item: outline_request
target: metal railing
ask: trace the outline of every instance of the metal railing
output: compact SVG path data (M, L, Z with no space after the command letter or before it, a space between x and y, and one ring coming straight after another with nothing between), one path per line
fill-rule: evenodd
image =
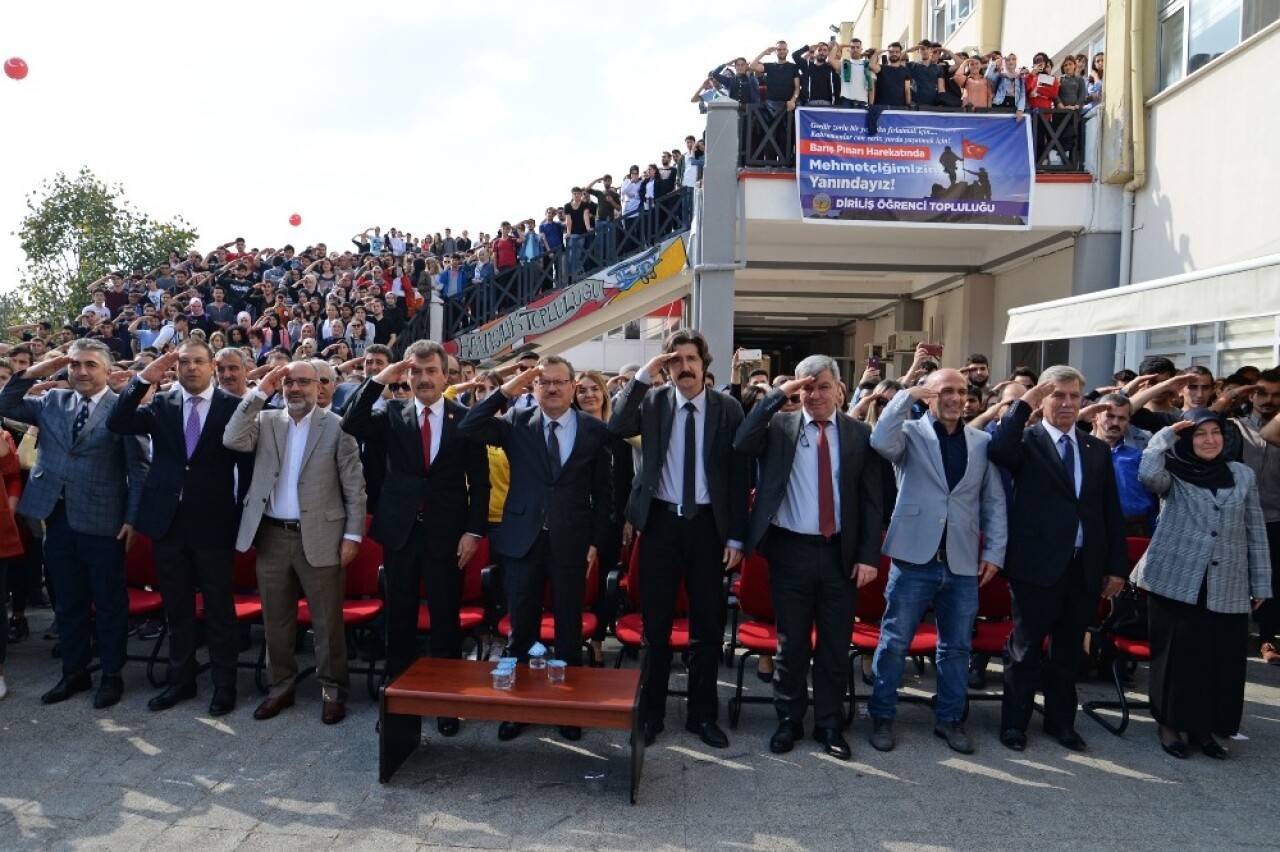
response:
M461 293L444 297L444 336L446 340L467 332L532 301L542 294L565 287L652 247L668 236L688 229L692 220L693 202L691 190L679 189L655 200L651 208L640 210L634 215L604 223L597 223L594 231L586 235L581 243L496 272L492 283L467 286Z
M775 110L766 105L741 105L739 113L739 166L746 168L794 169L796 164L795 113L784 110ZM1032 110L1025 115L1033 124L1037 173L1085 173L1085 138L1084 125L1089 117L1076 110ZM936 112L963 112L960 108L931 106L928 110ZM980 112L1007 112L1001 109L980 110Z

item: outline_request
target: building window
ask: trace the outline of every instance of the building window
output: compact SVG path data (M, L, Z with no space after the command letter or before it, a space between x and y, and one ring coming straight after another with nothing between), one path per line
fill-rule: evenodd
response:
M1069 363L1069 340L1064 339L1011 344L1010 348L1010 370L1020 367L1029 367L1039 373L1049 366Z
M1166 0L1160 12L1158 29L1159 79L1162 90L1200 69L1243 41L1280 18L1280 0Z
M930 35L932 40L945 43L955 31L967 18L973 12L977 0L930 0L930 17L929 21Z

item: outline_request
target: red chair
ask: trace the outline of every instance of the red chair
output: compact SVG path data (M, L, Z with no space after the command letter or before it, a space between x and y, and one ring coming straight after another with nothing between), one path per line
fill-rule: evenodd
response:
M127 551L125 561L128 614L129 619L146 618L163 614L162 596L157 589L158 583L151 538L141 534L136 534L132 545ZM163 686L168 677L161 678L156 674L161 648L167 636L167 624L162 624L161 630L148 653L139 655L126 654L126 660L146 663L146 677L153 687Z
M971 640L971 652L973 656L1001 657L1013 630L1012 613L1012 602L1008 579L997 573L992 579L978 589L978 610ZM964 718L968 717L969 703L975 701L998 701L1003 699L1002 691L995 692L987 690L979 691L970 689L967 694Z
M1151 658L1150 640L1121 636L1115 633L1105 622L1095 635L1113 655L1111 670L1118 699L1111 701L1090 701L1082 704L1082 710L1092 719L1114 735L1122 735L1129 725L1131 710L1150 710L1150 701L1131 701L1126 697L1125 682L1126 671L1140 663L1149 663ZM1127 539L1128 555L1131 569L1141 559L1150 543L1150 539L1131 537ZM1119 710L1120 721L1117 725L1103 716L1100 710ZM1146 594L1141 590L1135 590L1140 598Z
M637 541L632 550L630 567L626 576L625 590L633 611L620 617L615 625L615 635L625 650L638 653L644 645L644 628L642 615L639 610L641 605L639 560L640 544L638 535ZM682 581L678 589L675 614L669 639L672 653L682 653L690 648L688 611L689 607L687 594ZM620 653L615 663L615 668L620 668L624 656ZM669 690L669 695L684 694Z
M880 622L887 607L885 593L891 568L891 559L882 553L876 579L859 589L857 595L856 618L851 637L850 672L850 702L856 701L855 664L862 655L873 655L880 641ZM906 656L916 657L933 656L937 651L937 629L933 624L921 622L906 649ZM933 698L900 693L898 701L908 703L931 703Z
M384 606L378 578L383 559L383 546L367 535L362 538L357 555L345 569L345 583L342 613L344 627L349 630L368 630L370 623L382 613ZM375 662L371 662L366 666L349 666L350 673L366 675L368 692L371 698L377 698L377 677L382 673ZM297 623L302 629L312 629L313 623L309 603L304 599L299 601ZM312 666L302 676L315 672Z
M484 572L492 566L488 537L480 539L475 553L465 568L462 595L462 605L459 612L459 620L462 634L474 636L487 620L487 612L484 585ZM421 635L430 634L431 626L429 609L424 599L420 604L416 631ZM420 591L420 595L425 599L426 593L424 586Z
M740 577L733 585L739 611L749 619L739 624L735 611L733 642L730 647L740 647L745 651L738 658L735 692L727 706L730 727L736 729L742 704L772 704L772 696L743 696L745 667L749 658L759 655L773 655L777 653L778 637L768 575L769 568L767 560L757 553L742 560Z
M581 641L584 647L595 634L599 622L597 616L591 609L597 597L597 573L599 565L586 572L583 606L581 616ZM553 646L555 639L555 619L553 611L554 599L550 579L544 586L543 613L540 620L538 641L549 647ZM503 616L498 623L498 630L501 636L510 636L511 621L509 614Z

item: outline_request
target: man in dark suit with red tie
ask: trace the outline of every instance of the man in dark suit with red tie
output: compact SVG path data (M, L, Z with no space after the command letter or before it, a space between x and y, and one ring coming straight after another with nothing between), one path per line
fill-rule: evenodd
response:
M723 576L741 561L747 530L748 460L733 449L733 438L744 418L741 406L728 395L707 387L704 378L711 359L706 338L696 330L681 330L668 337L661 354L650 361L622 391L609 422L609 431L626 438L642 435L642 468L634 483L627 511L628 520L641 535L639 559L641 606L647 650L641 715L646 744L651 744L663 729L672 653L669 638L680 584L685 586L689 602L690 642L687 729L715 748L728 747L728 738L718 726L717 670L723 631ZM658 389L651 387L663 368L673 379L672 385Z
M612 490L609 435L602 422L570 407L575 393L572 364L557 356L544 356L534 368L523 370L469 411L460 426L461 434L505 450L510 468L510 482L501 523L491 536L491 547L503 560L511 623L508 653L524 660L539 636L544 588L548 579L551 583L555 627L554 654L571 665L581 664L582 614L587 574L598 567L598 555L611 532ZM536 405L530 408L514 408L497 417L505 399L514 401L532 381ZM509 740L521 734L522 724L504 721L499 729L499 739ZM562 726L559 732L568 740L582 737L578 726Z
M422 339L407 346L404 359L385 368L361 385L342 420L342 430L382 450L382 456L367 461L385 468L385 480L369 534L384 546L387 607L386 624L387 677L393 679L416 659L420 584L425 587L430 620L429 650L432 657L457 659L461 653L459 611L462 601L463 571L486 532L489 489L487 452L483 444L463 437L458 430L467 409L441 395L448 384L445 352L438 343ZM387 386L407 381L415 395L411 401L390 400L381 411L373 408ZM436 721L439 733L452 737L460 730L457 718L441 717Z
M739 453L760 458L761 474L746 539L748 553L758 549L767 558L779 641L773 689L780 725L769 743L772 753L787 753L802 736L808 701L807 684L811 658L814 670L814 736L831 756L848 761L852 750L843 736L841 706L848 689L848 651L858 588L875 579L878 572L882 510L881 468L870 446L871 428L838 410L839 367L831 357L813 354L796 366L796 378L771 391L757 404L738 431L734 444ZM791 396L800 394L801 411L780 412Z
M1037 687L1044 692L1044 730L1068 749L1082 752L1087 746L1073 727L1078 701L1075 682L1085 631L1101 593L1110 599L1122 589L1129 572L1121 506L1109 446L1076 427L1084 381L1083 374L1069 366L1053 366L1043 371L1040 382L1009 408L989 446L988 457L1013 475L1014 493L1009 509L1008 546L1002 571L1009 579L1013 602L1014 629L1006 646L1000 741L1011 750L1023 751ZM1028 419L1038 410L1043 422L1027 427ZM1048 652L1043 651L1046 637L1050 638Z
M217 717L235 709L239 639L233 599L232 563L243 501L252 477L253 456L224 448L222 435L240 400L215 385L213 352L205 342L189 339L173 352L158 357L128 383L107 420L108 429L121 435L150 435L153 459L143 492L136 530L152 539L157 575L168 626L169 668L167 687L148 702L148 709L160 712L196 695L196 592L201 591L213 687L209 713ZM176 367L178 385L143 404L143 399Z

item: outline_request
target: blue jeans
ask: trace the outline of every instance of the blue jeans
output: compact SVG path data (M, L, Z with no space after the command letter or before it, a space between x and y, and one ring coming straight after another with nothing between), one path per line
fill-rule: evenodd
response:
M567 237L567 266L566 277L570 280L581 272L585 239L585 235L572 234Z
M936 659L937 681L936 719L940 722L960 721L963 717L967 698L967 675L973 627L978 609L978 581L976 576L956 575L941 561L903 567L896 560L892 565L886 592L887 607L881 622L881 636L873 659L874 691L868 707L871 717L893 718L896 714L897 692L903 677L906 650L928 605L933 602L938 636Z

